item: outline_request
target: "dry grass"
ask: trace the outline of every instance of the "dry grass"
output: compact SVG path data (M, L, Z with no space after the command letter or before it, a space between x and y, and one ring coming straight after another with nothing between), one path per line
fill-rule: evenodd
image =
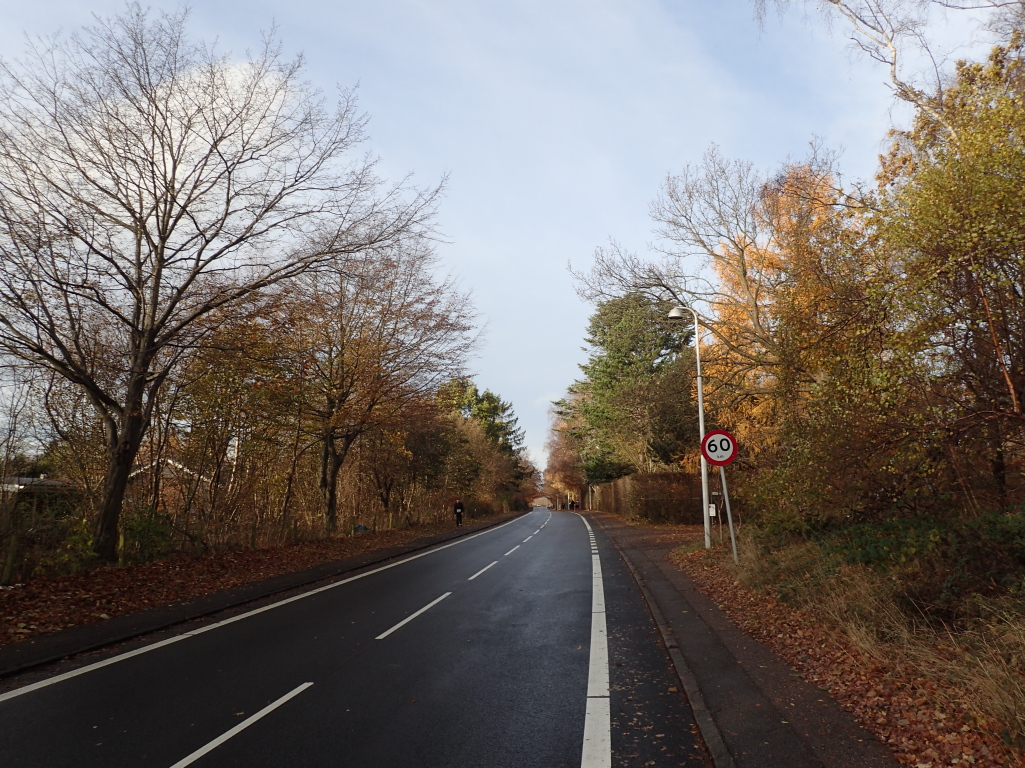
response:
M940 672L944 673L962 693L964 699L974 710L991 717L1007 727L1010 736L1018 743L1025 741L1025 618L1018 605L1013 608L997 608L989 617L979 620L973 628L949 637L950 657L930 655L929 662Z
M792 599L788 605L773 594L776 589L754 589L739 583L736 570L726 548L688 552L674 551L669 559L689 574L701 591L714 601L742 630L780 655L806 680L824 690L891 751L900 763L917 768L934 768L973 765L982 768L1021 768L1025 755L1006 740L996 720L979 718L967 703L954 701L943 675L928 674L907 655L890 652L900 644L896 639L914 622L901 622L883 631L870 617L875 611L890 612L883 600L882 607L873 600L852 601L851 609L853 633L874 656L854 646L820 608L833 601L820 586L839 575L805 567L814 551L801 548L785 552L783 558L765 557L765 570L745 562L746 571L764 579L763 587L785 587ZM805 611L795 606L797 596L807 597ZM774 585L766 578L774 571L781 580Z
M886 574L862 565L833 565L814 542L800 542L768 552L745 540L743 557L734 574L744 586L775 591L786 602L842 631L847 641L861 652L891 668L936 681L937 695L960 707L966 705L976 720L998 724L1012 743L1025 744L1025 603L1007 597L998 602L977 598L973 607L978 617L954 629L941 629L908 611L900 597L903 586L913 574L898 572Z

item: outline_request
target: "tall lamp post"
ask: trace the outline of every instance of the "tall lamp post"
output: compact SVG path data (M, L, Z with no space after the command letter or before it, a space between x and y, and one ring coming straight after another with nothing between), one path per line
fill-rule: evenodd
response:
M700 355L700 329L698 313L692 308L688 306L674 306L667 315L669 320L682 320L686 317L685 312L693 314L695 344L699 431L699 441L703 441L705 436L702 379ZM711 548L711 523L709 513L709 500L708 469L706 460L702 453L700 460L702 487L702 505L705 539L705 548Z

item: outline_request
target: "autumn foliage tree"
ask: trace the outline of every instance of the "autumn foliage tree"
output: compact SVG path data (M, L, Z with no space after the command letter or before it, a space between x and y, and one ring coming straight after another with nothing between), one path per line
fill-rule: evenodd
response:
M474 341L473 312L468 300L448 279L439 280L433 275L437 260L428 243L424 241L397 248L369 250L325 266L302 281L300 302L306 310L294 338L305 348L308 365L306 409L312 421L320 448L320 485L329 532L337 527L337 477L353 444L361 436L377 429L389 429L406 405L429 396L444 383L461 374Z
M9 578L88 566L97 559L130 562L177 551L268 544L432 520L446 514L450 494L473 491L481 511L499 509L533 477L510 404L487 392L470 415L453 414L437 392L447 381L462 377L476 338L474 309L467 296L440 269L431 228L441 187L423 190L378 179L372 159L358 153L366 120L347 91L332 105L304 80L302 58L286 59L275 37L240 59L188 39L187 12L153 13L131 3L123 13L68 36L37 42L20 60L0 62L0 361L32 386L13 444L34 446L25 466L50 473L75 489L76 509L53 528L68 533L29 553L20 544L26 532L0 520L0 557Z
M159 393L186 351L201 345L209 328L206 317L270 286L343 256L400 241L430 216L433 193L405 195L399 188L385 189L373 174L372 163L349 157L363 137L364 120L348 93L331 109L302 78L302 59L286 61L273 38L241 62L187 39L186 12L153 15L133 4L120 16L100 22L72 36L34 44L21 59L0 64L0 350L62 377L83 391L103 423L108 461L95 537L96 554L107 560L115 558L122 504L132 466L152 419Z
M1022 40L1016 31L982 63L961 63L939 96L918 108L912 128L894 133L893 149L884 159L876 189L845 187L829 154L815 146L810 157L767 175L712 148L701 161L669 176L651 208L662 242L663 260L651 262L613 248L599 250L592 272L581 275L582 293L604 306L619 297L642 295L650 302L682 302L698 308L709 334L702 351L710 422L735 430L742 444L743 494L765 519L801 529L842 520L882 520L894 516L973 516L1011 508L1022 498L1022 263L1020 186L1025 148L1022 143Z

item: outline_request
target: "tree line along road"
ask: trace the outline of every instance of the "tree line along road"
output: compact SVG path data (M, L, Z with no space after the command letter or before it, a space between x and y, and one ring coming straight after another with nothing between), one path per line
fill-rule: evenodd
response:
M503 525L223 620L185 627L180 634L85 666L56 668L52 676L0 694L0 750L5 768L36 766L172 767L197 766L562 766L703 765L691 731L692 715L681 695L640 594L612 546L578 514L539 509Z

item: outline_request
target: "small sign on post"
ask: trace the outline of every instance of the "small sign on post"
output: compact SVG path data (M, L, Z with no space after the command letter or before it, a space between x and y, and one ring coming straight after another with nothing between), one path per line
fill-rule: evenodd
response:
M701 452L708 463L719 466L723 490L723 495L728 519L734 562L738 562L738 557L728 491L725 473L725 467L735 460L738 447L735 438L727 430L715 430L705 434L701 444Z

